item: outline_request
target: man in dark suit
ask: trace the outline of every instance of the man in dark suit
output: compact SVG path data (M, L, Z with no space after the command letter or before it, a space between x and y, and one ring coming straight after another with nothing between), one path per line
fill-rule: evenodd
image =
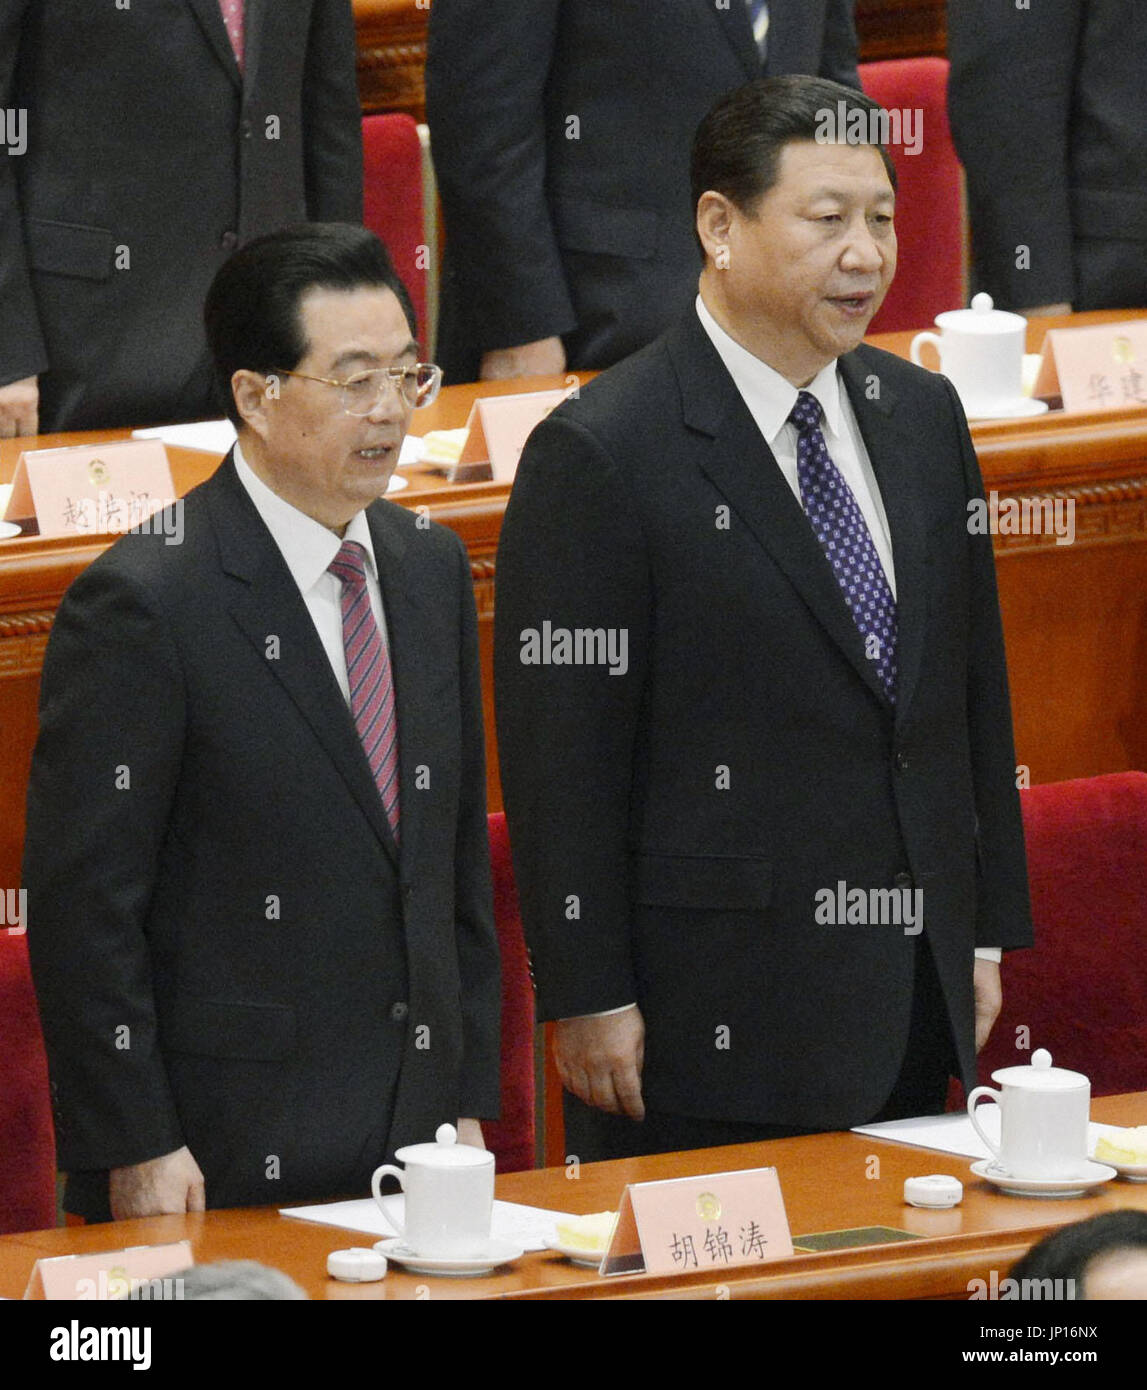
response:
M966 170L975 272L979 287L991 293L998 306L1033 315L1147 306L1147 37L1141 0L1046 0L1021 8L991 0L961 0L948 4L949 110L953 138Z
M607 366L650 342L690 303L696 271L686 153L697 122L720 94L762 74L813 73L858 86L852 0L659 0L532 0L527 17L516 0L435 0L429 22L427 113L447 232L437 356L449 381L538 374Z
M320 1198L366 1190L373 1169L402 1144L431 1138L442 1121L460 1122L460 1137L482 1143L477 1117L496 1116L499 1099L499 962L491 908L476 621L469 565L458 537L382 500L413 407L436 392L438 369L418 366L410 303L379 241L362 227L302 225L247 244L216 275L206 305L208 340L240 441L214 476L184 499L181 525L123 537L74 582L59 609L44 664L39 736L30 780L25 861L30 951L50 1062L60 1166L69 1171L68 1209L98 1220L134 1214Z
M0 435L135 425L216 414L200 312L210 278L240 241L303 220L362 221L361 112L356 88L354 28L350 0L243 0L212 0L150 0L124 8L109 0L0 0L0 109L24 112L24 140L0 157Z
M946 380L860 343L896 268L893 168L879 145L835 142L822 120L844 107L868 127L870 100L819 78L766 79L723 98L700 126L693 151L693 191L704 260L698 302L656 343L599 377L537 427L525 448L503 525L497 565L496 682L501 775L541 1016L556 1022L557 1065L567 1090L567 1148L584 1159L757 1139L941 1110L950 1070L972 1083L976 1053L999 1009L999 948L1030 943L1029 911L1005 666L990 537L969 534L967 502L982 495L975 455L956 395Z

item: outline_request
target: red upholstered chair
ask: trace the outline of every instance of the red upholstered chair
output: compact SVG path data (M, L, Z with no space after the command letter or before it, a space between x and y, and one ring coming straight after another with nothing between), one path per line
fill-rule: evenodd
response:
M47 1069L37 1005L30 976L25 938L0 929L0 1234L47 1228L55 1225L55 1155Z
M422 151L416 121L405 113L366 116L363 121L364 165L364 224L378 235L388 250L400 278L410 292L418 320L419 334L425 351L429 351L426 253L418 253L426 242L422 173Z
M946 101L948 63L938 56L862 64L859 70L864 91L888 110L919 112L910 131L923 137L919 154L906 153L906 142L889 148L898 176L896 223L900 266L886 300L870 326L870 332L885 332L930 327L937 313L965 306L964 247L964 214L960 167L949 130Z
M1050 1050L1055 1064L1090 1076L1093 1096L1147 1090L1147 772L1126 772L1033 787L1021 792L1036 941L1034 950L1005 952L1002 970L1004 1008L978 1064L981 1083L1000 1067L1027 1063L1036 1047ZM1016 1050L1017 1028L1030 1029L1030 1051Z
M498 1172L532 1169L535 1163L534 993L530 978L517 894L514 883L505 815L497 812L488 818L493 870L494 908L502 957L503 986L502 1015L502 1093L501 1120L482 1125L488 1149L495 1153Z

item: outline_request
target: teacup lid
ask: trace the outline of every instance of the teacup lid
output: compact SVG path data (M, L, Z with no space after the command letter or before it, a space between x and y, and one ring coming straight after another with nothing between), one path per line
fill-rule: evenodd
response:
M1030 1065L1016 1066L1001 1069L992 1073L992 1079L1002 1085L1007 1084L1029 1089L1045 1091L1070 1089L1089 1084L1089 1078L1082 1073L1052 1066L1051 1054L1045 1049L1037 1049L1032 1055Z
M1006 311L996 310L991 295L981 292L973 297L970 309L946 311L936 316L935 323L944 329L977 334L1011 334L1021 327L1026 328L1026 320L1020 315Z
M458 1144L456 1127L446 1122L437 1129L434 1143L424 1143L406 1146L396 1150L396 1157L405 1164L413 1163L437 1167L448 1167L455 1168L486 1165L495 1157L489 1151L465 1144Z

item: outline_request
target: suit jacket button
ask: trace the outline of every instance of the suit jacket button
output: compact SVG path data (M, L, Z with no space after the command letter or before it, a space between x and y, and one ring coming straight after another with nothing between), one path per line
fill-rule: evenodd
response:
M904 773L909 770L910 762L907 754L902 751L898 751L895 756L895 765L897 772Z
M900 872L895 877L893 881L894 887L900 890L910 890L913 886L913 878L911 873L907 872Z
M237 248L239 241L237 233L229 230L223 233L220 239L220 243L221 249L228 252L232 252Z
M403 1001L399 1001L392 1005L390 1012L391 1020L397 1023L404 1022L408 1016L409 1008L407 1003Z

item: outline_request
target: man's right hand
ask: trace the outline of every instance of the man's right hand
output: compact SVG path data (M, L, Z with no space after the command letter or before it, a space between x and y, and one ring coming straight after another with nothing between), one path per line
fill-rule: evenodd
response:
M205 1211L205 1188L203 1174L186 1146L168 1154L139 1164L112 1169L109 1175L109 1193L112 1216L116 1220L167 1214Z
M481 380L491 380L562 374L566 369L566 355L561 338L557 336L509 348L487 351L482 356L479 375Z
M0 386L0 438L10 438L16 436L30 436L38 433L38 379L34 376Z
M562 1019L555 1024L555 1057L558 1073L564 1086L584 1102L615 1114L623 1113L635 1120L643 1120L645 1112L641 1091L641 1075L643 1064L644 1022L637 1004L619 1012Z

